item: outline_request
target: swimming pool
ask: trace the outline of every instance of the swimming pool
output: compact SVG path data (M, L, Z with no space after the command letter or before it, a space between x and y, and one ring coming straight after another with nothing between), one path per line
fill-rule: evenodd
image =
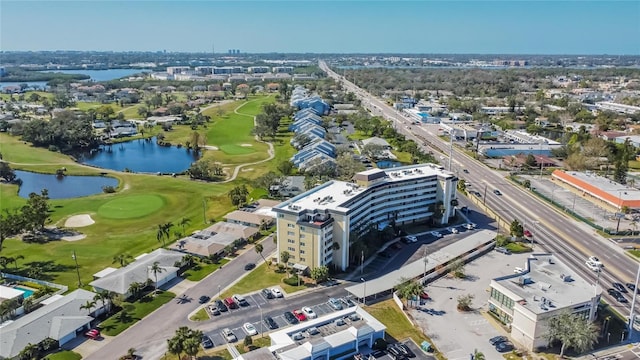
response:
M20 287L21 286L17 286L13 288L21 291L24 293L23 298L25 299L31 296L32 296L35 291L36 290Z

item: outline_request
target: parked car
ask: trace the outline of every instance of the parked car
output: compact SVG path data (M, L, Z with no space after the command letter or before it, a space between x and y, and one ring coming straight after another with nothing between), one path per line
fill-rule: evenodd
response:
M341 298L341 301L348 307L353 307L357 305L348 297L343 297L345 298Z
M626 303L629 301L620 293L618 293L616 297L615 295L616 300L621 303Z
M610 289L607 289L607 293L613 297L616 297L621 295L622 294L618 291L612 288L608 288Z
M267 299L273 299L274 297L274 296L273 292L269 289L263 289L261 292L263 296Z
M244 331L250 336L256 335L258 333L256 328L255 327L252 323L246 322L243 326Z
M274 296L274 297L278 298L282 298L283 297L283 293L277 288L272 288L271 291Z
M215 301L215 305L217 309L221 312L227 312L228 310L227 306L225 305L223 301L218 299L218 300Z
M459 232L459 230L457 228L453 227L451 229L450 227L450 232L453 234L458 234Z
M295 315L291 312L289 311L287 311L283 314L286 321L291 324L295 324L299 322Z
M429 300L430 298L430 297L426 291L424 291L420 294L420 298L425 300Z
M633 292L635 292L636 289L635 284L631 283L626 283L625 285L627 288Z
M330 298L328 301L328 304L335 310L342 310L343 308L341 302L334 298Z
M224 299L224 304L230 309L237 309L238 307L237 303L235 302L233 298L229 297L229 298Z
M437 238L443 237L442 236L442 234L440 232L436 231L432 231L431 234L433 236Z
M256 267L255 263L247 263L246 265L245 263L244 270L251 270L255 268Z
M508 352L509 352L515 349L512 343L508 341L504 341L504 342L497 343L495 346L496 350L501 353Z
M212 316L217 316L221 314L218 308L214 305L210 305L209 304L208 309Z
M300 310L294 310L293 313L295 317L296 317L298 321L306 321L307 319L307 318L304 312Z
M210 299L210 297L205 295L199 297L199 302L200 304L204 304L208 302Z
M524 233L523 233L525 237L531 237L533 236L531 232L532 231L526 230L524 230Z
M417 356L416 355L408 346L403 343L396 343L395 346L398 349L402 352L402 354L409 358L413 358Z
M267 315L264 319L265 324L267 327L268 328L272 330L278 328L278 326L277 324L272 317L268 316Z
M412 243L414 243L418 241L417 237L412 235L408 235L404 238L406 238L407 242Z
M222 332L223 338L229 343L236 342L237 340L237 338L233 332L229 328L225 328Z
M626 288L621 283L615 282L613 283L612 284L613 288L614 288L621 293L626 293L628 292Z
M214 345L210 337L206 335L203 335L201 340L201 344L203 348L208 349L213 347Z
M464 225L466 229L471 230L475 228L476 228L476 224L474 223L468 223Z
M309 327L311 328L307 329L307 333L310 335L316 335L320 333L320 332L317 328L317 327L313 326L315 327Z
M243 296L236 294L232 296L233 300L241 306L249 306L249 304Z
M85 333L85 336L93 340L99 339L101 335L99 330L97 329L91 329Z
M498 344L499 343L508 341L508 338L505 336L497 336L489 339L490 344L494 346Z
M496 247L495 250L496 251L498 252L506 255L510 255L511 253L511 251L503 247Z
M310 319L317 318L317 314L309 307L304 307L303 306L302 311L306 317Z

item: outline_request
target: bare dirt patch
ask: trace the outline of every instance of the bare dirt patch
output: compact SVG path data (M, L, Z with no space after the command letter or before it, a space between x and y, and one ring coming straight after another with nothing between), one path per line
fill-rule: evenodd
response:
M254 145L250 144L248 144L244 143L246 144L241 144L242 147L251 147Z
M88 226L94 224L95 222L91 217L89 214L81 214L79 215L75 215L68 218L65 222L64 226L73 228L82 227Z

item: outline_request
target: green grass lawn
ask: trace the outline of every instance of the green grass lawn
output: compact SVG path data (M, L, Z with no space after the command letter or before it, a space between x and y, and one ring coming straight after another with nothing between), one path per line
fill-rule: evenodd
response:
M530 252L532 251L531 247L528 246L518 242L512 242L504 246L505 248L509 250L513 253L521 253Z
M46 356L45 360L78 360L83 359L81 355L72 351L64 350Z
M268 269L265 262L244 277L232 287L223 293L222 293L221 298L225 298L235 294L244 294L260 290L261 289L278 285L288 294L308 288L304 285L299 286L292 286L285 284L282 280L287 277L288 274L284 273L276 273L273 268Z
M223 259L217 264L208 264L203 262L199 262L192 268L182 274L182 277L188 280L193 281L199 281L201 280L228 262L230 260Z
M210 319L209 315L208 314L205 309L206 308L201 308L201 309L197 311L194 315L189 318L192 321L197 321L195 322L201 321L205 321Z
M133 303L125 302L122 310L101 323L100 326L101 331L106 335L113 336L117 335L164 304L175 298L175 293L159 291L156 296L146 295L141 299Z
M160 210L165 204L165 200L162 196L153 194L138 194L119 197L105 203L98 208L98 215L111 219L128 219L144 217Z
M640 250L628 250L628 253L637 258L640 258Z
M412 338L413 341L419 345L424 341L428 341L434 347L433 342L423 334L420 330L415 328L408 320L394 302L390 299L366 307L366 309L369 313L386 326L386 334L394 339L399 341L408 338ZM435 353L436 358L441 359L445 359L442 354L436 350Z
M255 350L262 347L271 346L270 337L261 337L259 334L252 337L252 345L248 347L245 346L243 342L245 338L239 339L241 343L236 345L236 348L241 355L247 352Z
M226 349L212 350L213 349L207 350L203 350L201 347L196 357L197 360L230 360L234 359ZM160 360L176 360L177 356L167 352Z
M84 111L86 111L90 109L96 109L106 105L106 106L110 106L116 113L122 109L122 107L120 107L118 103L113 103L105 104L98 102L77 102L73 108Z

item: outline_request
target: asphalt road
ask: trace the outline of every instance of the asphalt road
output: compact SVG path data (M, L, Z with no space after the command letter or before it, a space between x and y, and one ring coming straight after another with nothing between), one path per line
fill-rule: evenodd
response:
M523 189L514 185L505 179L505 173L492 170L455 147L451 151L448 143L437 136L437 129L421 125L411 125L409 120L377 98L367 93L328 68L324 62L320 62L320 67L330 76L341 82L345 88L355 93L374 115L382 116L394 122L397 130L422 145L421 138L426 139L430 146L444 154L452 153L452 168L466 169L468 173L457 171L458 176L473 184L474 189L481 192L488 206L508 221L515 218L524 223L533 234L536 244L536 249L552 252L579 274L595 283L597 276L584 265L587 257L594 255L600 258L605 267L599 278L599 285L605 289L603 295L612 306L625 315L629 315L631 300L628 295L629 303L621 304L610 297L606 292L613 282L627 283L634 282L639 265L637 261L629 258L620 247L599 235L586 225L578 222L553 208ZM492 192L497 188L503 194L499 196Z

